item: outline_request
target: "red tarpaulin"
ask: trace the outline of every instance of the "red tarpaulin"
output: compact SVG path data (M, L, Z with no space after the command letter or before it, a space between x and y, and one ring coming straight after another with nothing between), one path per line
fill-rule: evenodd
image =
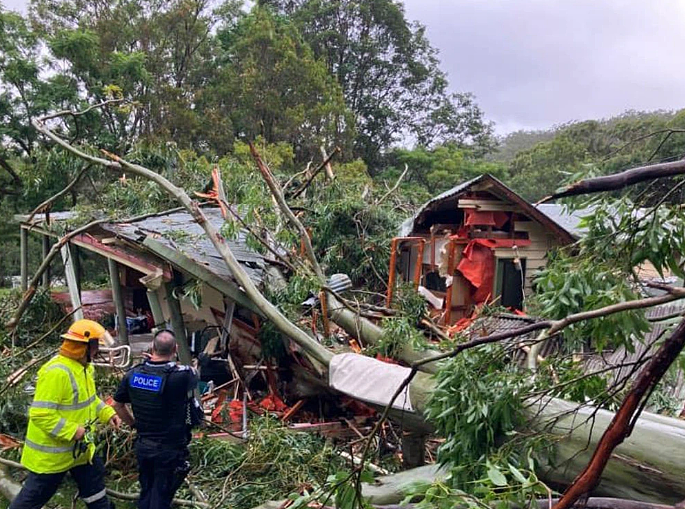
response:
M496 247L496 241L493 239L473 239L467 244L462 253L462 258L457 267L457 269L475 288L473 299L477 305L488 300L492 293L495 270L495 260L492 248Z
M515 245L519 246L527 246L532 242L528 239L471 239L462 252L462 258L457 267L464 277L472 284L475 289L473 299L476 304L480 304L487 301L493 292L493 287L495 272L495 258L493 249L498 248L511 248Z

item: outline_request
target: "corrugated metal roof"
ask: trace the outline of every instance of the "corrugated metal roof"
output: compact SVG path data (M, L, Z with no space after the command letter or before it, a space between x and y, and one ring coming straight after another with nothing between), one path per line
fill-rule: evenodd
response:
M48 214L50 221L65 221L71 219L77 215L72 211L55 211ZM34 215L33 219L31 220L31 224L40 224L45 222L46 218L46 213L39 213ZM30 216L29 214L18 214L14 216L15 221L23 223L27 222Z
M414 224L419 215L427 209L433 204L444 200L461 193L484 178L486 175L482 175L462 183L430 199L419 208L413 216L407 219L401 224L400 229L399 236L409 236L412 232L414 228Z
M585 371L589 373L599 371L611 366L615 366L632 363L655 351L658 347L656 343L668 329L670 324L666 318L685 312L685 303L677 302L670 304L659 306L649 309L646 314L647 318L654 321L651 330L647 333L642 341L634 341L632 353L622 346L609 353L591 355L585 362ZM613 380L619 380L627 376L633 381L637 376L637 372L631 374L632 367L628 366L613 371Z
M547 203L536 205L536 208L562 227L570 233L577 237L581 236L587 231L583 228L579 228L579 224L582 218L592 212L588 209L584 209L569 211L568 208L560 204Z
M510 331L514 331L529 325L538 321L538 319L530 316L519 316L511 314L498 314L500 313L478 318L463 332L469 340L487 336L492 334ZM532 341L539 335L541 331L535 331L512 338L506 341L509 345L526 344ZM544 358L558 350L560 338L558 336L549 341L546 341L540 353ZM525 362L527 354L521 349L517 349L516 351L512 352L514 361L520 364Z
M110 223L103 225L104 229L110 231L123 238L135 243L141 243L149 236L171 249L178 251L194 262L208 269L219 277L232 281L233 277L221 256L206 236L204 231L188 212L176 212L155 216L131 223ZM247 246L246 239L247 233L241 230L235 239L230 239L226 241L233 254L256 284L260 284L264 276L265 260L261 255ZM224 220L218 208L203 208L203 212L210 222L219 230L223 226Z

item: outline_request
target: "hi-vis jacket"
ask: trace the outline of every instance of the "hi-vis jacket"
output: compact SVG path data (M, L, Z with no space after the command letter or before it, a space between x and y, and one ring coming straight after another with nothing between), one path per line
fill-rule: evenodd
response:
M91 443L83 454L75 455L73 438L78 426L85 426L97 420L106 424L114 414L113 408L105 404L96 394L92 365L84 366L75 360L58 354L42 366L38 373L38 377L34 399L29 411L29 423L21 460L22 464L29 470L36 473L54 473L66 471L75 466L90 462L94 454L95 446Z

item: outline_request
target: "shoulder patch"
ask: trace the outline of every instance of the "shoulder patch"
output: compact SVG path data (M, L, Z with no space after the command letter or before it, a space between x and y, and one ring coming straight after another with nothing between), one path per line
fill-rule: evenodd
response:
M153 392L160 392L162 387L162 377L154 375L138 373L132 373L129 379L129 383L130 387L139 389L146 390Z

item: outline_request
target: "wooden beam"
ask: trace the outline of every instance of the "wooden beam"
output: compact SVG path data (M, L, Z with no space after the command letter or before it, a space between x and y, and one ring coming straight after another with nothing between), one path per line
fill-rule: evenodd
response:
M180 302L174 294L174 290L177 286L172 282L166 284L167 296L167 304L169 308L172 327L175 334L178 348L178 354L180 362L186 365L190 365L192 359L187 339L186 331L181 308Z
M88 234L82 234L77 236L71 241L73 244L100 255L114 260L121 264L132 268L144 274L149 274L153 273L157 274L161 271L165 280L170 281L172 277L171 269L163 264L159 265L145 259L145 257L137 256L135 252L122 246L103 243L96 238Z
M21 288L22 292L26 292L28 288L28 231L24 228L20 228L20 266Z
M50 237L46 235L41 235L42 243L42 255L43 259L47 258L48 254L50 250ZM50 268L49 265L42 275L42 286L49 289L51 276L50 275Z
M151 238L147 237L142 244L155 254L164 259L179 269L204 282L241 306L263 317L263 313L246 295L237 285L218 276L206 268L194 262L178 251L174 250Z
M72 306L72 308L77 310L73 315L73 320L78 320L83 319L84 315L81 306L81 301L78 289L74 265L69 243L66 243L60 250L64 266L65 275Z
M164 317L159 298L159 296L156 289L148 288L147 293L148 302L149 302L154 322L154 328L159 330L166 327L166 321Z
M116 322L119 342L120 345L128 345L129 343L127 328L126 315L122 291L118 263L112 259L107 258L113 298L116 310L117 318Z

